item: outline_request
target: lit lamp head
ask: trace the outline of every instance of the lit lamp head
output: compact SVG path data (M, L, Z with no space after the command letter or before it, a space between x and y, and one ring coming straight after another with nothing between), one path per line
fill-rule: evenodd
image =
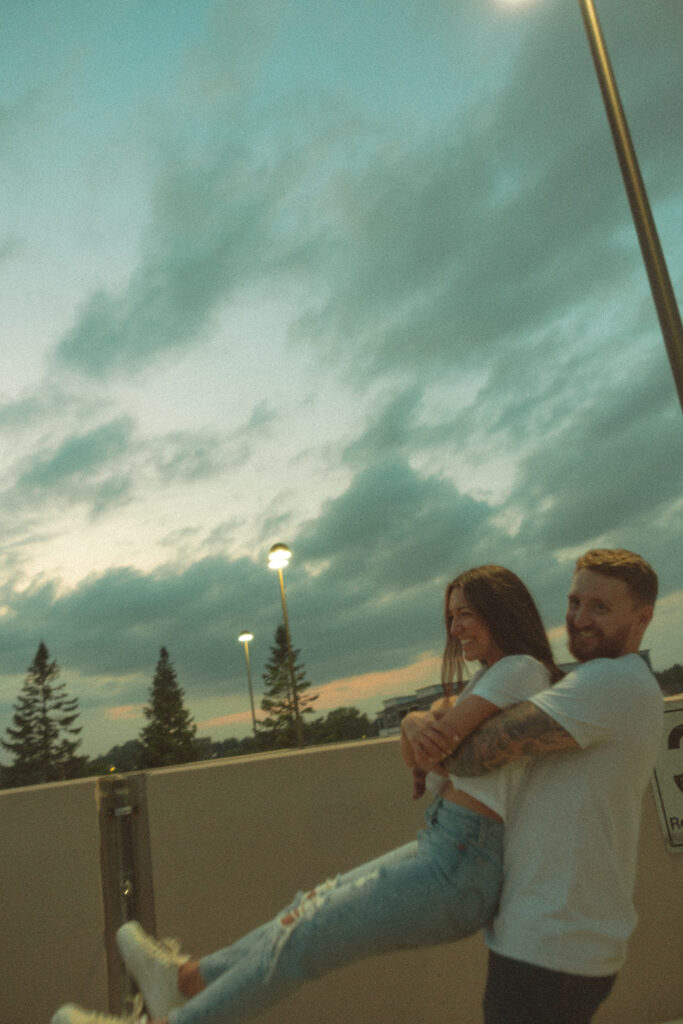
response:
M291 551L284 543L276 543L271 548L268 555L268 567L275 570L282 569L287 566L291 557Z
M239 636L238 639L239 642L247 643L253 639L253 634L248 631L242 631Z

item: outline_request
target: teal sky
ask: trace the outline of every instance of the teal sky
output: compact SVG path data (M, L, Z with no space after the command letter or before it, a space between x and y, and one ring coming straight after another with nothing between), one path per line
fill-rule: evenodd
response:
M284 540L294 551L286 582L293 637L324 710L347 703L373 713L385 698L437 680L443 586L459 569L491 560L507 565L529 582L558 646L573 557L589 545L624 546L642 552L660 573L662 600L647 639L656 669L683 661L683 422L579 14L569 0L538 0L514 6L501 0L315 0L59 0L7 0L0 43L0 318L0 427L3 495L0 504L0 731L9 724L18 689L41 639L59 663L69 692L81 699L84 751L94 755L137 735L160 647L166 645L203 736L242 735L250 723L241 630L249 627L256 688L281 614L277 581L265 566L269 546ZM598 8L675 290L683 291L683 21L680 0L598 0Z

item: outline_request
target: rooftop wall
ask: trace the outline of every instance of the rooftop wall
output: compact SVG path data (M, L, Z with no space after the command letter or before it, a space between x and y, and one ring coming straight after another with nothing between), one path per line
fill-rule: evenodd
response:
M0 981L4 1021L8 1024L46 1024L56 1007L67 1000L115 1012L124 994L125 983L114 951L113 931L130 911L159 935L179 936L188 952L200 954L226 944L271 916L298 891L410 840L420 825L423 806L410 800L410 784L400 765L397 740L387 739L209 762L129 776L129 793L115 794L111 778L0 792L0 814L3 825L0 864L4 887L2 915L6 968ZM358 1024L377 1024L377 1020L411 1024L418 1020L479 1024L487 955L479 935L458 945L375 958L310 984L262 1017L264 1024L335 1024L348 1018ZM667 850L650 791L646 794L636 897L640 918L626 967L596 1020L600 1024L656 1024L683 1014L683 973L681 969L680 908L683 903L683 857ZM119 868L133 885L132 894L120 895ZM123 863L117 842L123 837Z

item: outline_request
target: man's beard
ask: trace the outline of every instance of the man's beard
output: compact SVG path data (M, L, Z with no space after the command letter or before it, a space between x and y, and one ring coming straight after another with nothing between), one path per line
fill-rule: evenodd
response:
M596 631L596 635L584 640L573 627L568 626L568 645L570 652L578 661L582 662L599 658L617 658L623 656L625 652L630 631L630 627L626 625L610 637L606 637L601 631Z

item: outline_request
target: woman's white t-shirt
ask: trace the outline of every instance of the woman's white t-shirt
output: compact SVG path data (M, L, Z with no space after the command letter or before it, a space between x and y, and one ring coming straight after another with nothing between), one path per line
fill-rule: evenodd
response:
M484 667L475 674L458 696L458 701L466 700L469 695L475 694L502 709L528 699L550 685L550 674L546 667L530 655L521 654L503 657L489 668ZM524 759L511 763L482 777L466 778L449 773L449 779L455 787L478 800L505 820L522 780L529 759ZM441 788L445 781L443 777L436 775L428 781L429 789ZM435 786L436 779L440 785Z

